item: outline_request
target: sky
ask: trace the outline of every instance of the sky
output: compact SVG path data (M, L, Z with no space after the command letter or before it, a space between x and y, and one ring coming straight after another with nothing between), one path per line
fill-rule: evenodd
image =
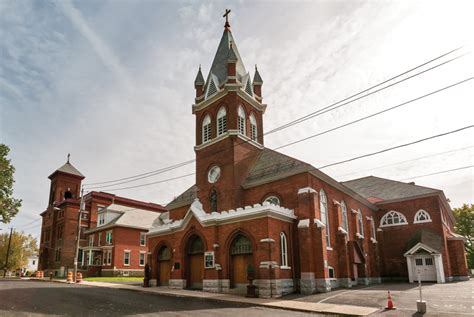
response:
M268 105L264 118L264 131L268 131L347 97L457 48L461 49L419 69L423 70L458 56L462 57L382 91L278 132L265 136L265 146L272 149L416 98L474 76L474 21L471 16L474 6L471 1L143 1L0 0L0 141L12 148L9 157L16 169L14 195L23 200L21 210L11 223L0 225L3 233L11 227L38 237L40 230L40 213L46 209L50 184L48 175L65 163L67 154L71 152L71 163L86 176L84 183L101 182L140 174L189 160L194 158L194 117L191 110L195 94L193 82L200 64L206 78L223 31L225 8L231 8L230 21L232 32L246 68L252 76L256 63L263 80L263 101ZM360 122L282 149L279 151L319 167L474 124L474 79ZM373 175L442 189L455 207L474 202L474 168L469 168L423 177L419 176L473 165L474 128L321 170L339 181ZM194 183L194 175L153 185L124 190L98 189L134 199L166 204ZM127 184L131 186L173 178L194 172L194 164Z

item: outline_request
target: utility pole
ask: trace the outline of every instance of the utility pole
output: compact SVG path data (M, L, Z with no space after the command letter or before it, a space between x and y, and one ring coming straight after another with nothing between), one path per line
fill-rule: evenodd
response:
M76 278L78 266L78 259L80 242L81 222L82 216L82 212L84 200L84 188L82 185L81 192L81 196L79 209L78 220L78 225L76 241L76 245L74 261L74 267L73 278L74 282L76 282Z
M6 276L6 273L8 265L10 249L12 236L13 230L13 228L9 228L11 229L9 239L7 250L6 258L6 262L4 268L4 273L3 278L7 277Z

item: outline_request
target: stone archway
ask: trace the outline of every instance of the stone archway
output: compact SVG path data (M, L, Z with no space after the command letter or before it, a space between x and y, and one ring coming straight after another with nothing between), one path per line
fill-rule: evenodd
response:
M230 287L233 288L244 289L248 283L247 276L247 269L249 265L253 265L253 250L251 241L248 237L243 234L239 233L235 237L230 245L230 251L229 249L230 257Z
M188 238L186 246L186 260L185 262L186 266L185 270L186 274L187 285L189 289L203 289L204 267L204 243L202 239L198 235L194 234Z
M158 272L157 285L160 286L168 286L171 275L172 262L171 259L171 251L169 247L165 245L166 246L163 246L159 249L157 258L158 262Z

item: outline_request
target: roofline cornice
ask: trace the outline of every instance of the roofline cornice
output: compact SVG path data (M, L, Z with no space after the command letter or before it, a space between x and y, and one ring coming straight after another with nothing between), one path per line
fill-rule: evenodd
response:
M246 93L240 89L240 84L226 84L223 89L221 89L218 93L203 101L199 103L192 104L192 112L193 114L206 108L210 105L221 99L227 95L231 92L234 92L245 101L263 114L264 114L268 105L260 103L254 99Z
M417 199L422 198L431 197L435 197L435 196L439 197L440 192L432 192L434 193L430 193L418 195L407 197L399 198L395 199L387 200L380 201L375 203L376 206L379 206L391 203L403 202L404 201Z

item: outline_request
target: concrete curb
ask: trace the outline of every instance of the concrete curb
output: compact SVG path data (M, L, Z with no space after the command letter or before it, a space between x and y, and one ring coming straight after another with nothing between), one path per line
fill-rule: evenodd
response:
M379 309L371 307L354 306L348 305L340 305L324 303L312 303L293 300L268 299L256 298L248 298L226 294L193 291L166 289L160 289L155 287L145 288L134 285L129 285L101 282L93 282L83 281L79 283L71 283L78 285L114 289L125 290L150 294L155 294L163 296L183 298L188 297L203 300L211 300L221 302L232 303L245 306L259 306L268 308L302 312L307 313L321 313L327 315L352 316L366 316L379 311ZM33 278L29 280L50 282L50 280ZM70 284L63 280L53 280L51 282Z

